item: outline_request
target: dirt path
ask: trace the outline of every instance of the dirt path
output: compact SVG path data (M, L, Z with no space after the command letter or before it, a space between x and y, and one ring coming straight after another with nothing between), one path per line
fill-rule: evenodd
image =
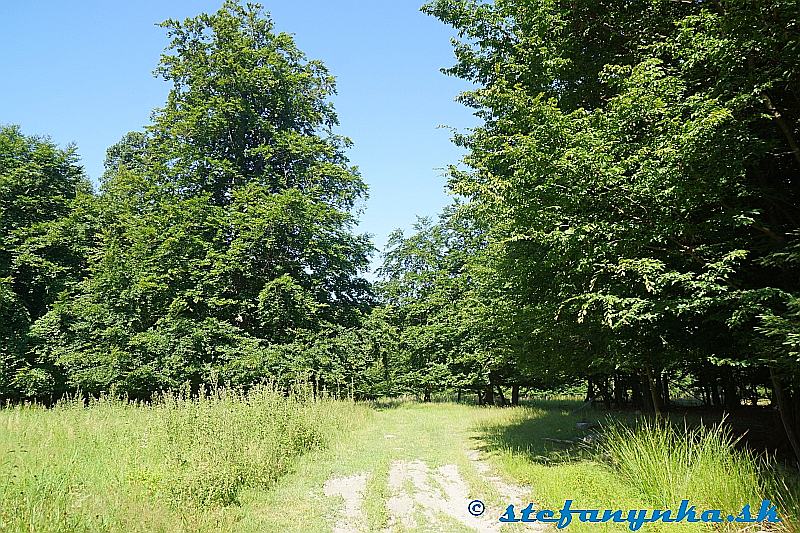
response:
M388 524L384 531L389 532L400 531L433 530L442 517L450 518L469 530L484 533L500 533L502 524L498 521L499 513L488 514L484 512L476 516L481 509L481 504L475 504L470 487L461 475L457 464L448 464L433 468L422 459L410 460L394 460L390 465L387 482L390 496L386 502L388 513ZM341 498L344 503L334 504L336 518L333 532L338 533L356 533L369 530L362 504L365 496L366 480L370 473L362 473L346 477L331 478L324 483L325 496ZM530 488L514 485L491 473L492 468L476 450L462 450L485 484L492 487L502 498L503 502L524 507L529 502L524 498L532 492Z
M325 482L323 490L326 497L340 497L345 502L333 527L334 533L344 533L355 532L365 527L364 516L362 506L368 473L362 473L347 477L331 479Z
M348 436L333 448L304 459L297 471L281 482L266 502L267 531L320 531L340 533L436 531L447 532L467 532L536 531L536 527L501 524L498 519L508 504L523 505L535 500L532 488L513 484L499 474L482 451L479 432L474 429L482 421L483 411L462 406L409 404L376 411L363 430Z

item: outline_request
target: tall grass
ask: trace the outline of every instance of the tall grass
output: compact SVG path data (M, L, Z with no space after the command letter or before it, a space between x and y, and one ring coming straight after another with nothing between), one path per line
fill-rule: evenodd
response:
M268 487L290 469L295 458L327 443L336 432L355 426L368 410L351 402L286 398L267 389L258 389L246 395L224 390L191 398L184 395L166 395L147 405L108 399L92 401L86 406L82 400L65 401L50 409L34 406L18 406L0 410L0 531L210 531L236 529L237 505L245 492Z
M737 439L733 437L728 426L723 424L693 428L679 427L663 421L645 421L632 428L614 423L605 429L602 449L619 475L629 484L640 492L645 500L663 509L676 508L682 499L687 499L699 509L717 509L736 514L747 502L757 509L762 499L768 498L777 502L785 517L793 518L797 510L788 483L779 474L769 459L736 448Z

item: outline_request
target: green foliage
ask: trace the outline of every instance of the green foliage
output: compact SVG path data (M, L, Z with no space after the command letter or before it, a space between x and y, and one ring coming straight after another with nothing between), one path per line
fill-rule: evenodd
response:
M508 301L505 344L520 367L541 375L586 377L631 374L637 377L675 371L728 373L746 369L766 380L768 366L777 369L776 379L785 382L788 402L798 398L798 367L791 347L795 326L790 303L800 292L793 254L797 244L800 108L797 104L800 78L797 57L797 1L774 1L725 4L641 0L633 2L534 2L437 0L422 9L457 29L456 65L445 71L477 85L459 97L484 121L481 126L454 138L466 151L467 170L452 167L449 185L477 226L484 228L488 269L497 295Z
M146 132L131 132L109 150L99 196L88 198L78 195L69 210L38 206L28 211L51 212L56 221L29 237L14 258L40 307L32 314L27 355L51 375L50 387L38 389L33 375L26 375L26 394L48 396L78 389L94 394L113 390L142 399L159 390L189 385L195 390L218 379L245 386L288 375L296 377L320 370L315 365L293 368L283 356L309 346L309 338L337 328L357 330L370 305L368 283L360 277L372 248L366 236L354 234L354 204L365 195L366 187L343 153L350 141L331 132L338 122L329 98L334 92L334 80L320 62L307 60L289 35L274 33L271 19L256 6L227 1L217 13L163 23L171 41L156 72L172 85L165 107L156 110ZM351 374L335 360L326 372ZM70 163L71 151L62 156Z
M25 136L17 126L0 126L0 397L16 398L46 391L51 380L49 367L32 356L29 344L29 330L61 293L85 275L86 255L90 249L94 232L93 195L72 147L62 151L46 138Z
M25 353L25 335L29 327L30 320L27 311L21 304L18 297L10 287L10 280L8 278L0 280L0 396L12 396L15 390L13 382L22 365L23 354Z
M177 195L210 194L214 205L225 205L232 201L235 189L251 183L271 194L295 188L317 200L336 208L348 208L364 193L365 188L358 175L347 163L343 150L350 141L331 133L338 121L328 97L335 92L335 81L321 62L307 60L289 34L273 32L273 22L254 4L244 5L228 0L218 12L181 21L169 20L162 23L171 41L156 72L173 86L164 108L157 111L149 132L159 181Z
M404 370L400 383L403 389L429 398L431 391L457 387L480 388L504 384L531 383L531 378L519 374L510 346L515 342L510 336L509 319L513 312L506 297L498 288L490 267L494 260L490 251L485 248L486 231L457 204L446 211L437 223L425 218L420 219L409 237L398 231L390 237L380 272L381 280L376 286L385 306L387 316L397 330L398 366Z

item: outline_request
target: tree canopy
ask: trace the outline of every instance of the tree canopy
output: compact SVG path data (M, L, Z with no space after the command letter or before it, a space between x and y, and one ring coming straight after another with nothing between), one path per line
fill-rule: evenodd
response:
M492 2L438 0L423 9L458 30L457 64L445 72L474 82L477 88L459 97L484 120L481 126L454 139L467 150L467 170L452 168L449 188L467 201L470 213L487 228L488 249L494 251L493 277L517 311L511 320L517 361L545 371L554 367L580 378L598 379L608 398L611 376L641 395L640 386L651 389L646 400L657 408L664 399L660 381L687 375L715 389L722 387L725 405L737 406L747 386L770 382L781 395L782 412L792 418L800 412L795 333L798 285L796 258L800 159L797 140L800 123L798 50L797 1L681 2L650 0L631 2Z
M282 347L307 340L312 332L323 338L332 327L355 327L369 307L370 288L362 276L372 247L366 236L354 234L355 204L366 195L366 187L344 152L350 141L332 132L338 122L329 98L335 91L334 80L320 62L307 59L288 34L274 32L271 20L258 6L226 2L217 13L163 23L171 40L156 72L172 84L165 107L155 110L152 123L144 132L131 132L109 150L100 192L85 199L91 207L67 206L68 188L74 198L80 170L72 169L72 152L59 153L50 145L27 141L12 130L22 164L44 166L31 203L22 203L11 188L22 170L15 170L2 190L10 206L2 217L16 228L64 216L48 233L66 231L90 233L94 246L80 254L70 286L46 287L54 293L48 301L32 294L40 309L31 309L28 353L33 354L28 372L45 372L55 394L78 388L90 394L114 389L136 397L189 383L194 387L214 381L247 384L296 370L282 358ZM18 262L42 248L32 235L25 243L26 256L4 246L4 270L12 254ZM4 307L13 310L19 298L4 298ZM93 218L87 223L79 209L90 209Z

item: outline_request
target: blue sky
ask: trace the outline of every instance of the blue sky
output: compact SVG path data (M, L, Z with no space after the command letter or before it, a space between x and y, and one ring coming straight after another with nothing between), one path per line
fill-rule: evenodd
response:
M397 227L409 228L417 215L434 215L448 202L441 170L463 155L450 141L451 132L439 125L463 129L477 123L470 110L453 101L457 94L468 87L465 82L443 75L438 69L454 64L450 28L418 11L423 0L360 1L352 0L277 0L261 2L272 15L278 30L293 33L299 46L309 57L322 60L337 78L339 94L334 99L341 123L340 131L356 143L349 156L358 165L371 191L358 229L373 234L376 247L382 248L390 231ZM128 131L140 129L149 121L150 110L163 104L169 86L151 75L166 42L165 31L154 24L165 19L186 17L217 10L222 1L138 0L134 2L87 0L65 2L55 0L34 2L0 2L0 123L21 125L26 134L46 134L59 144L76 143L84 167L94 181L100 176L106 148Z

